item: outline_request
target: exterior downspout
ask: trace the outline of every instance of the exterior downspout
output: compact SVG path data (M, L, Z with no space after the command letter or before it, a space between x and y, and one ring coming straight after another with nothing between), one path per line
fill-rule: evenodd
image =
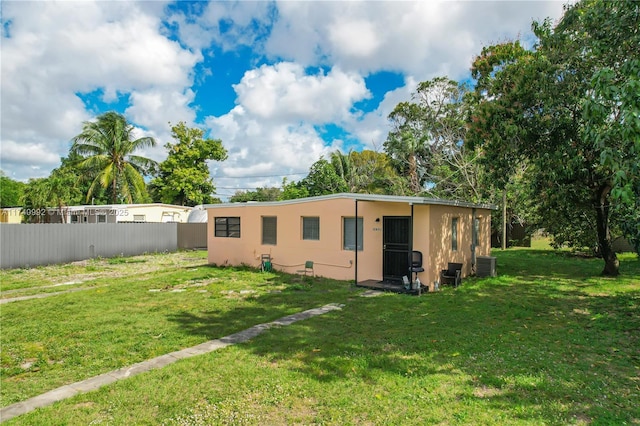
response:
M355 227L354 225L355 231L355 283L356 287L358 284L358 244L357 246L358 238L358 228L357 224L358 214L358 201L359 200L355 199Z
M476 220L476 208L472 208L472 233L471 256L471 267L472 273L476 273L476 249L478 242L477 240L478 236L478 232Z
M409 269L408 269L410 281L411 281L412 277L411 271L413 258L413 247L414 225L414 204L409 202L411 213L410 217L409 236L409 251L408 255L409 265Z

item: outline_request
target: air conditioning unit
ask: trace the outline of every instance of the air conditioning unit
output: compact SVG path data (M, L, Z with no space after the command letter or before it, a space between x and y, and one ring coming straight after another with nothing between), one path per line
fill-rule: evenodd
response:
M478 277L496 277L496 257L486 256L478 256L476 259L476 268L477 266L476 275Z

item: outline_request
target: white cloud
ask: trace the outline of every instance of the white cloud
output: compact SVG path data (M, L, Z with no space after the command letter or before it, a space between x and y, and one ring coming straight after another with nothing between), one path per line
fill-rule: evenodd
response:
M33 173L8 155L9 140L24 146L37 146L45 158L66 156L70 139L80 132L83 121L92 119L94 113L88 110L78 95L101 91L105 102L112 102L118 95L132 93L130 111L136 123L158 134L167 131L167 122L177 118L191 121L195 116L189 104L194 99L190 89L193 80L192 69L202 58L200 53L182 49L179 44L160 34L162 12L165 2L4 2L3 7L3 22L5 29L2 41L2 166L13 175L24 179ZM42 166L49 169L56 164L43 162Z
M389 125L388 116L399 103L410 99L417 86L417 81L411 77L407 77L403 86L391 91L387 92L382 100L376 109L363 115L361 118L352 121L345 124L346 130L360 140L367 149L382 151L385 140L390 129Z
M328 74L306 75L303 67L297 64L284 62L269 66L265 65L259 68L246 72L240 83L234 86L238 97L238 101L249 113L266 120L276 120L292 122L302 120L314 123L325 123L330 121L346 119L350 114L349 110L354 102L370 96L362 77L354 73L346 73L334 68Z
M294 173L298 174L287 179L298 180L303 177L300 172L306 173L311 165L322 156L326 156L332 151L341 147L339 140L329 147L318 135L313 126L306 124L292 126L276 122L258 121L239 113L238 108L220 117L211 117L206 120L213 137L221 139L230 156L224 163L214 163L211 167L216 185L223 188L217 192L226 196L234 194L235 189L269 186L280 186L282 177Z
M280 184L281 178L240 179L250 175L280 175L304 171L321 156L343 146L343 140L324 141L315 127L330 124L340 126L368 147L381 147L388 131L387 116L398 102L409 99L416 82L444 74L457 79L467 77L472 58L486 45L512 38L528 30L532 19L561 16L562 2L489 1L329 2L185 2L171 8L173 14L166 20L168 2L154 1L103 2L8 2L2 3L3 34L1 72L1 168L17 178L46 175L68 151L70 139L81 131L82 122L101 112L83 104L82 94L99 93L106 104L127 98L126 114L142 134L154 136L160 145L144 153L159 161L166 155L162 144L171 141L169 123L184 121L194 126L197 111L206 118L212 137L222 139L231 156L223 163L212 163L211 168L218 176L235 176L234 180L216 179L219 186L251 187ZM211 54L213 47L226 51L253 49L251 61L271 63L249 70L235 86L236 107L215 117L195 104L194 79L205 84L225 69L202 70L197 66L205 61L202 53ZM386 94L375 110L365 113L353 109L356 103L371 96L363 77L381 70L395 70L405 75L405 86ZM309 67L329 70L308 74ZM194 72L211 73L206 80Z
M337 139L327 143L320 135L316 127L328 123L337 123L363 143L367 149L381 150L388 131L388 115L398 103L409 99L417 84L416 80L408 77L403 86L393 91L388 92L375 110L360 116L350 111L354 103L367 97L370 93L364 87L362 78L352 73L348 75L336 68L325 74L305 75L301 66L290 63L280 63L246 72L240 83L236 87L238 105L228 113L218 117L208 117L207 122L213 137L222 139L224 145L229 151L229 160L212 166L219 193L227 196L235 192L234 188L254 188L262 186L280 186L282 177L290 173L305 172L301 175L289 176L287 180L300 180L308 171L310 166L322 156L326 158L335 149L347 150L344 141ZM262 178L245 178L249 176L274 176L278 177Z
M12 164L18 164L29 167L35 167L39 164L55 165L60 161L60 157L47 151L42 144L30 143L25 144L10 140L4 140L2 144L3 161L6 161Z
M312 7L311 2L291 1L278 2L278 18L272 27L269 37L265 42L265 53L274 57L283 58L306 66L318 63L325 59L326 49L321 48L323 40L326 36L326 25L331 21L335 6L332 2L322 2L325 7Z
M379 33L372 22L361 20L346 20L341 19L330 24L328 32L329 38L333 49L341 56L349 56L357 58L365 58L373 54L380 45Z
M126 109L125 114L132 120L137 123L143 123L148 127L152 129L165 129L169 131L169 122L174 125L181 121L190 124L195 120L195 112L188 106L193 102L195 95L191 89L187 89L183 91L156 88L143 91L135 91L131 93L130 98L131 106Z
M216 184L221 187L254 188L258 186L271 185L279 186L283 175L308 171L309 167L322 156L342 147L342 141L336 140L329 144L320 137L314 126L330 122L347 122L353 119L350 109L355 102L368 96L363 79L355 74L346 74L338 69L333 69L326 74L306 75L302 66L290 63L280 63L246 72L241 82L234 87L238 95L237 99L238 105L228 113L218 117L208 117L207 122L213 137L220 138L229 152L229 159L222 164L215 164ZM269 178L240 179L248 176L274 176ZM298 175L288 179L297 180L303 177ZM228 188L227 193L235 192Z
M339 66L346 71L356 70L365 73L374 72L381 69L401 71L414 76L421 81L446 72L453 78L459 78L467 73L472 57L481 51L482 46L509 38L515 38L523 31L528 31L532 19L542 19L548 16L557 17L562 13L562 2L523 1L505 2L476 1L456 2L414 1L410 2L284 2L278 4L279 15L266 46L266 52L274 57L283 57L289 60L306 65L328 62Z
M212 1L207 3L203 2L191 2L190 7L200 9L187 14L183 11L177 11L168 20L178 27L178 33L181 41L191 48L198 51L209 48L213 43L226 51L233 50L239 46L250 46L254 48L259 38L267 34L274 9L273 3L259 1L242 1L238 2L226 1Z

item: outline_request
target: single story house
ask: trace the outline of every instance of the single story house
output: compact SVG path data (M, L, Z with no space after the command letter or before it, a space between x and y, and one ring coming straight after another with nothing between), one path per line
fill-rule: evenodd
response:
M158 203L150 203L146 204L130 204L65 206L60 209L56 208L47 208L46 222L51 223L119 223L123 222L156 223L168 223L173 222L186 223L192 208L192 207ZM23 214L28 213L29 209L24 209Z
M269 255L273 266L278 270L294 273L302 269L306 261L314 261L314 275L343 280L354 280L357 285L375 282L402 282L403 276L409 276L409 255L413 250L422 252L424 270L417 275L423 284L432 286L450 262L463 263L462 276L467 276L475 270L476 257L490 255L491 232L490 223L493 206L419 197L342 193L329 195L274 202L256 202L206 205L208 216L208 260L211 264L260 266L264 255Z

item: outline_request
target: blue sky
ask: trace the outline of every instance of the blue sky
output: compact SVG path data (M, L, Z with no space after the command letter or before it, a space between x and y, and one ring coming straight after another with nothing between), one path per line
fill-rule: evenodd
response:
M279 185L284 177L296 181L304 176L313 162L335 150L381 149L390 127L386 117L397 103L409 99L417 83L441 75L460 80L468 79L471 60L487 45L509 39L531 40L530 21L561 17L562 2L488 1L403 2L297 1L276 2L256 1L230 2L96 1L33 2L2 1L0 168L12 178L20 180L46 176L68 152L71 138L80 132L82 123L110 110L118 110L144 134L155 137L159 145L142 153L160 162L167 156L163 145L171 140L169 123L182 122L208 130L210 137L221 139L229 154L229 160L209 165L222 199L240 189Z

